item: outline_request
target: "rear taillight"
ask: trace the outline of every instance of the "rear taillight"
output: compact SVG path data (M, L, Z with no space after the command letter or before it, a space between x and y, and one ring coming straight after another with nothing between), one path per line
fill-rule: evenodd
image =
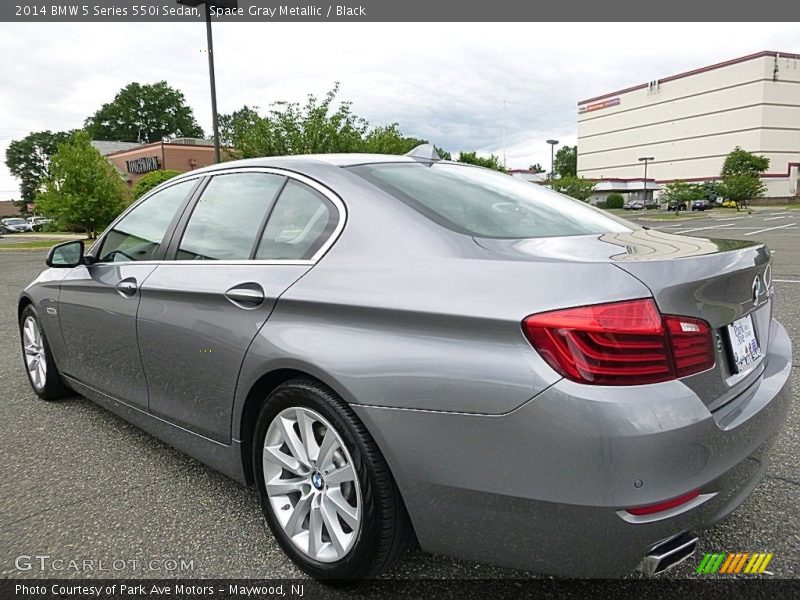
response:
M523 322L523 330L526 336L552 368L568 379L582 383L605 385L640 385L669 380L705 370L713 366L714 356L710 326L703 321L691 318L661 315L652 299L636 300L565 309L529 316Z

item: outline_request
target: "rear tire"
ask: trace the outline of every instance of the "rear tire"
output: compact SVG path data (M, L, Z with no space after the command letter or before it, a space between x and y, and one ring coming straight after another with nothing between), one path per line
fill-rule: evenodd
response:
M40 323L38 313L34 307L30 304L23 309L19 323L24 366L31 386L39 398L49 401L65 397L71 395L71 391L64 383L54 361L47 338Z
M313 380L302 378L289 381L277 387L268 397L259 414L253 440L252 464L259 500L272 533L283 551L305 572L317 580L356 580L377 575L393 566L401 557L413 536L410 522L401 497L385 460L369 434L348 405L329 388Z

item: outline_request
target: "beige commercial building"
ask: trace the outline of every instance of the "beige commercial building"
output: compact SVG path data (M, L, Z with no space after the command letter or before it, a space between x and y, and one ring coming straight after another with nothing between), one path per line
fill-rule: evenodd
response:
M800 54L764 51L591 98L578 103L578 172L580 176L597 180L598 200L611 191L620 191L632 198L643 198L644 163L639 158L652 157L647 167L648 197L664 183L678 180L697 182L718 178L726 155L737 146L770 158L770 169L764 176L768 197L785 198L800 193Z

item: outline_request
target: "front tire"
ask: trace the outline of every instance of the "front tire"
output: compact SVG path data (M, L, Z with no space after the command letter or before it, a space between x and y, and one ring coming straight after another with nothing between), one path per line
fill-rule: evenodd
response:
M33 305L27 305L22 312L19 323L24 364L29 381L35 393L43 400L54 400L70 395L70 391L64 383L56 366L46 337L40 323L38 314Z
M354 580L377 575L395 564L407 547L411 534L411 526L401 497L386 462L369 434L347 404L331 390L315 381L307 379L294 379L281 385L270 394L261 410L255 429L252 454L253 468L259 499L270 529L281 548L301 569L314 578L326 580Z

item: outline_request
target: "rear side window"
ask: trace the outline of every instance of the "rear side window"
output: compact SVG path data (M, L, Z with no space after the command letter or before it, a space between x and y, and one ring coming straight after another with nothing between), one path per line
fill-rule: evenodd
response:
M439 224L452 230L477 237L498 238L530 238L593 234L631 231L630 227L586 205L532 183L518 180L510 176L488 170L448 163L384 163L351 167L350 170Z
M310 259L331 235L337 221L336 209L328 199L307 185L293 181L289 181L280 196L269 218L256 254L256 259L273 260L293 260Z
M235 173L214 176L206 187L193 210L180 243L176 258L180 260L244 260L250 258L261 226L269 208L285 180L282 176L264 173Z
M109 230L104 239L99 260L110 262L120 262L150 260L159 247L172 219L188 194L196 184L197 180L187 180L171 186L150 196L135 207Z

